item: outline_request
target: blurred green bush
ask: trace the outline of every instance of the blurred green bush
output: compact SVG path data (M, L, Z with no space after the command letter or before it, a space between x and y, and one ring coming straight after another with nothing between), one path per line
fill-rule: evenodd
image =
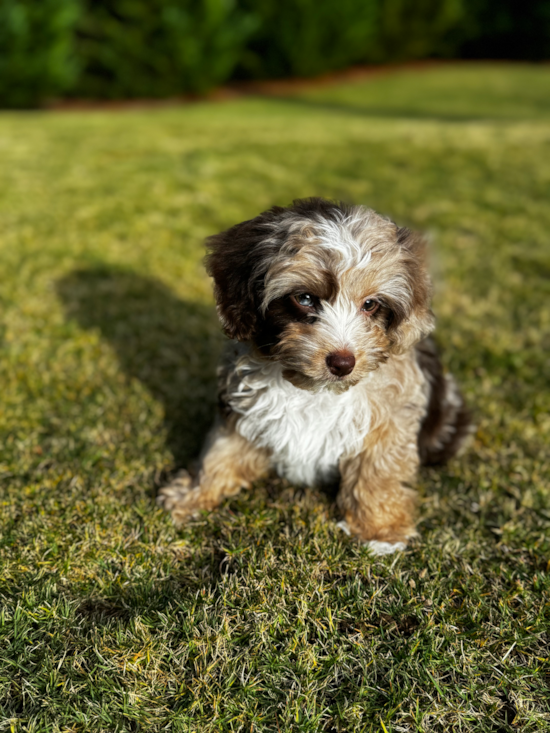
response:
M433 57L453 57L458 50L459 40L455 31L464 26L466 15L465 0L380 0L378 31L377 30L379 61L400 61Z
M79 69L78 60L74 52L74 29L80 14L79 0L0 0L0 105L6 107L26 107L35 106L50 97L61 95L73 86L78 77Z
M463 24L465 12L464 0L337 0L239 0L258 17L257 29L246 49L239 70L243 75L257 77L309 76L345 67L356 63L397 61L455 54L460 39L451 32Z
M0 107L25 107L39 105L49 98L67 95L92 98L164 97L192 92L202 93L233 78L257 78L314 75L359 63L378 63L435 57L507 58L536 60L550 57L550 0L530 0L528 10L524 0L0 0Z
M369 50L376 44L380 0L297 0L240 0L242 5L257 17L257 27L242 58L239 72L244 76L259 78L295 76L310 76L341 68L366 60L369 56Z
M99 98L160 97L192 92L204 92L230 78L256 22L255 16L243 9L235 0L85 0L83 11L77 30L77 46L82 65L82 72L74 93L80 96Z

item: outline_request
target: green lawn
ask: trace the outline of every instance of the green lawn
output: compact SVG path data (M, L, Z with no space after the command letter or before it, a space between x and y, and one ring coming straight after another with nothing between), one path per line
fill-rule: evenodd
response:
M0 116L1 401L0 406L0 731L50 731L335 732L546 731L550 728L550 68L499 64L400 72L282 99L250 98L148 111L75 113L5 113ZM273 205L313 194L369 205L431 235L438 340L476 415L477 435L467 453L443 469L421 472L420 542L401 555L378 560L336 529L332 501L321 492L271 481L227 503L218 511L177 532L153 500L167 473L196 455L215 406L215 366L223 342L202 263L202 238Z

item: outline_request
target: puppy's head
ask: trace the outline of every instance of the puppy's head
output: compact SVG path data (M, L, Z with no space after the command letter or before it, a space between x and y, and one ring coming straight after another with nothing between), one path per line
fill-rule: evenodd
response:
M227 335L238 340L252 342L264 356L282 362L285 377L297 386L314 390L327 385L339 391L355 384L376 368L391 355L405 352L433 329L433 316L429 308L430 284L426 268L424 240L364 207L339 204L316 198L295 201L289 208L276 207L208 239L207 270L214 280L219 315Z

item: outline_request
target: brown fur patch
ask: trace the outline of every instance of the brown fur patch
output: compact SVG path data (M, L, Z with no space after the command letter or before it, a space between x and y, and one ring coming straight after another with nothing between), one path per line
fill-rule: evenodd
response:
M366 438L360 454L349 459L343 458L340 465L341 483L338 504L352 532L365 541L375 540L393 543L404 542L416 535L415 524L416 493L409 487L415 478L419 462L416 442L419 426L424 410L424 402L420 396L414 374L414 365L408 358L394 365L393 384L400 383L400 390L393 386L383 399L380 395L374 406L373 424Z
M426 339L416 346L416 356L418 363L428 382L430 393L427 411L418 436L418 445L421 462L426 465L445 463L458 452L473 429L472 415L465 405L462 396L451 378L445 378L433 339Z

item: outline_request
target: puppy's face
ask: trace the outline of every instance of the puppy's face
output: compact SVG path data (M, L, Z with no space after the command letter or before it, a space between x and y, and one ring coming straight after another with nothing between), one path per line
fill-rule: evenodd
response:
M229 337L251 341L267 357L282 362L284 376L298 387L316 390L327 386L339 392L357 383L394 353L403 353L433 329L433 317L429 308L429 283L424 260L424 248L422 240L368 209L335 204L321 199L295 201L288 209L277 207L210 239L207 266L214 279L219 315Z

